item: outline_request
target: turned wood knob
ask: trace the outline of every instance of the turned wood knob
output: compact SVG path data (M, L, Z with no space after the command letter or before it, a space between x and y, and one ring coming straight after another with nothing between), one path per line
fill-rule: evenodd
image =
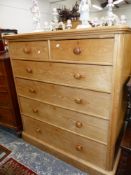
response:
M60 44L56 44L56 48L59 48L60 46Z
M73 53L76 55L80 55L81 53L81 49L78 47L77 47L73 49Z
M38 113L38 109L35 108L31 110L35 113Z
M42 131L40 130L42 129L38 128L37 127L36 132L40 133Z
M75 73L74 76L74 78L79 80L80 78L81 80L82 76L80 73Z
M26 68L26 72L31 73L32 73L32 69L30 68Z
M81 104L82 103L82 99L78 98L77 98L73 100L76 102L74 103Z
M29 54L31 53L31 48L26 48L26 47L23 49L24 53Z
M83 126L82 122L78 121L76 121L76 126L77 128L81 128Z
M76 145L76 150L78 151L82 151L83 150L83 146L81 145Z
M38 49L37 54L40 54L41 52L41 50L39 50Z
M31 93L36 93L36 90L32 88L30 88L29 91Z

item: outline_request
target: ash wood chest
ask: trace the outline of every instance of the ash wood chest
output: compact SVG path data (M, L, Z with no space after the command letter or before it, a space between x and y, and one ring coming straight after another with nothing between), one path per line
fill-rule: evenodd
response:
M9 41L9 48L15 81L24 128L23 135L24 139L42 149L49 151L62 159L88 172L93 175L114 175L118 161L119 153L116 145L123 123L125 111L125 104L123 98L124 94L123 87L131 71L131 31L128 27L111 28L105 27L93 29L83 30L74 30L53 32L21 34L13 36L5 36Z

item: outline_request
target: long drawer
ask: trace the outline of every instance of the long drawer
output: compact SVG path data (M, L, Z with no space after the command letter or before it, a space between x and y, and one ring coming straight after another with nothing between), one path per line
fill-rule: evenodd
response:
M41 81L48 82L69 86L83 88L107 92L111 92L112 78L112 67L110 66L87 65L69 64L57 63L39 62L21 61L17 60L13 60L13 64L14 74L16 77L20 77Z
M54 60L60 60L77 61L81 61L98 63L100 64L105 63L112 64L113 56L114 43L114 39L113 38L107 39L102 39L99 38L95 39L90 39L72 40L57 40L51 41L51 58Z
M24 96L39 100L43 102L56 105L61 107L88 114L102 118L109 119L110 105L111 99L111 95L106 93L99 92L95 92L88 90L80 89L69 87L62 86L46 83L39 82L27 80L16 78L17 91L18 95L23 96Z
M86 115L76 112L64 109L54 106L46 104L43 103L35 100L33 100L26 98L20 97L19 100L20 101L21 113L27 116L30 116L35 119L49 123L65 129L86 137L88 137L97 141L102 142L105 144L107 144L108 127L108 122L109 121Z
M35 60L48 60L49 55L48 46L48 42L46 41L36 41L34 42L12 42L10 45L10 55L12 58L13 59L18 59Z
M69 154L77 157L81 160L87 161L105 169L106 159L106 146L102 144L84 138L80 136L69 132L59 128L55 127L43 122L30 118L31 117L22 116L23 118L24 128L24 132L29 135L41 141L43 141L43 145L45 143L65 152Z

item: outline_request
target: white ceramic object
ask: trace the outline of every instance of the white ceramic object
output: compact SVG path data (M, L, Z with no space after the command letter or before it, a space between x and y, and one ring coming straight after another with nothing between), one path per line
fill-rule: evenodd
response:
M34 28L33 30L36 31L41 31L40 18L41 18L40 11L38 4L38 1L36 0L32 0L32 5L31 10L33 22Z
M90 11L91 1L89 0L81 0L79 7L80 18L81 24L82 25L78 25L77 28L85 28L90 27L89 22L88 22L90 18Z
M72 27L72 22L69 18L67 21L66 27L67 29L71 29Z

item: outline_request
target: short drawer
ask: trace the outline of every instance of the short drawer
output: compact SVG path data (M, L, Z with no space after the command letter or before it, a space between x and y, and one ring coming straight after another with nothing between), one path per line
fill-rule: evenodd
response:
M112 66L108 66L88 65L68 64L60 63L37 62L21 61L15 60L13 60L13 66L15 77L20 77L41 81L58 84L69 86L82 88L87 89L102 91L107 92L111 92L112 80Z
M49 55L48 52L48 42L46 41L36 41L34 42L11 42L9 46L11 48L9 49L10 55L11 57L16 59L20 59L33 60L48 60Z
M110 108L111 98L110 94L98 92L95 92L87 90L74 88L66 87L47 83L43 83L32 81L21 79L16 79L17 91L19 96L24 96L39 100L43 102L51 104L76 111L77 111L88 114L97 116L99 117L108 119L109 117Z
M112 64L113 56L114 43L114 39L113 38L111 39L92 39L74 40L57 40L51 41L51 58L54 60L60 60L77 61L81 61L98 63L102 64L103 63Z
M0 92L0 106L2 106L9 107L10 105L10 98L8 92Z
M54 148L58 150L63 151L69 155L79 158L79 160L81 160L89 162L105 169L106 159L106 146L102 144L92 141L80 136L69 132L64 130L57 127L52 126L46 123L38 121L29 117L27 117L23 116L23 122L24 132L30 136L31 136L42 142L46 145L47 144Z
M35 119L60 127L78 134L92 139L97 141L102 142L105 144L107 144L108 127L108 121L87 115L77 112L65 109L51 105L47 104L34 100L26 98L20 97L19 99L20 101L20 105L22 114L27 115L25 116L30 116Z

